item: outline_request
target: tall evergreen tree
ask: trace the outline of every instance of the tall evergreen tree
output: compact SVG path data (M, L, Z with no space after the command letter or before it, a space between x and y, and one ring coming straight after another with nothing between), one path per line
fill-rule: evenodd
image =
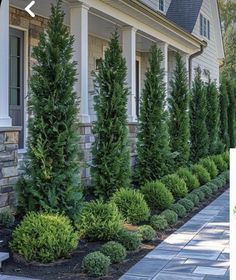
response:
M128 98L128 89L125 82L127 69L125 60L122 55L122 51L119 45L119 36L116 31L112 36L108 48L105 53L105 58L100 65L98 75L96 75L96 83L97 95L95 98L95 110L97 114L97 119L94 125L93 131L95 138L92 151L93 157L93 165L91 170L92 180L95 195L102 197L108 198L116 189L129 186L130 180L130 162L128 144L127 102Z
M219 139L220 119L219 97L219 93L216 86L215 82L211 81L210 76L209 79L206 85L206 89L207 107L207 115L206 122L209 138L209 154L214 154L219 152L219 148L220 144Z
M199 66L196 70L195 77L193 84L191 95L190 108L190 131L191 153L191 161L196 163L199 159L208 155L209 147L209 140L207 128L206 123L207 110L206 95L206 90L203 82L201 78L201 70Z
M220 134L219 132L220 139L226 149L229 148L230 144L229 142L228 125L228 111L229 101L228 97L226 84L225 80L223 80L220 87Z
M170 125L170 146L173 152L177 152L177 155L175 159L175 166L179 166L184 165L188 162L190 153L189 136L190 138L189 123L189 93L188 88L186 68L180 54L176 54L176 68L174 74L174 78L171 82L171 89L169 101Z
M27 159L25 169L26 174L20 181L18 185L18 200L19 212L23 214L29 211L44 211L64 213L73 219L78 212L82 196L79 186L80 185L79 172L79 134L78 136L79 126L77 120L78 112L77 110L78 106L73 86L76 80L76 70L75 63L71 62L73 51L73 39L68 29L64 24L64 14L61 8L61 0L56 5L51 8L51 16L48 23L46 33L41 33L38 46L33 49L33 56L37 62L33 68L33 74L30 81L29 104L29 131Z
M228 131L230 148L235 148L236 144L236 131L235 133L236 125L235 119L236 113L236 106L235 93L236 88L233 81L227 80L226 85L228 96L229 103L228 110Z
M152 46L151 53L149 60L149 67L146 72L143 92L141 97L140 108L140 113L137 139L138 137L137 148L137 168L136 172L139 178L140 183L147 180L154 180L164 175L168 172L168 163L167 161L170 154L169 147L169 142L167 122L165 108L165 85L163 80L164 76L164 72L161 66L161 64L163 57L161 50L156 47L158 46Z

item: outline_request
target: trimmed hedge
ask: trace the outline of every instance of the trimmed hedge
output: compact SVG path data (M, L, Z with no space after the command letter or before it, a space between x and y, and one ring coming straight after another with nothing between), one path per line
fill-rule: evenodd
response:
M211 179L209 172L201 165L200 164L196 164L192 166L191 165L191 169L193 173L194 174L196 175L201 185L203 185L209 182Z
M195 193L191 193L187 195L186 198L192 201L194 205L194 206L198 206L200 201L198 195L194 194Z
M106 256L100 252L93 252L84 257L84 258L82 262L82 270L90 276L95 277L99 277L106 276L108 273L111 262L109 257Z
M172 210L177 214L179 218L183 218L185 216L187 212L184 206L178 203L176 203L172 205L171 210Z
M138 232L141 236L142 237L142 241L146 241L148 242L154 240L156 236L156 231L149 225L143 225L138 228Z
M121 262L126 258L127 254L125 247L123 245L119 243L114 241L111 241L105 244L101 247L100 252L104 254L106 256L110 258L111 263L119 263Z
M123 229L118 233L116 240L121 244L129 251L134 251L138 249L141 244L142 239L140 235L136 232L131 232L127 230Z
M158 181L154 181L152 182L148 182L143 186L141 188L141 192L142 192L147 203L150 208L159 212L160 212L170 207L174 200L172 193L166 187L162 182Z
M179 199L178 203L184 206L187 212L190 212L194 207L194 203L190 200L186 198L184 198L180 200Z
M128 223L134 224L138 224L142 222L147 221L150 215L150 210L144 198L144 195L140 192L132 189L128 189L122 188L121 189L115 192L112 197L111 200L118 208L123 217L126 221Z
M160 215L153 215L150 220L150 223L153 228L157 231L165 230L168 226L168 223L164 216Z
M216 165L215 164L213 160L209 158L205 158L205 159L200 160L199 164L200 164L209 172L211 179L213 179L217 176L219 172Z
M173 225L177 223L178 217L178 215L172 210L168 209L164 211L161 213L161 217L162 215L166 220L168 223L168 225Z
M188 191L190 191L199 187L200 185L200 183L197 177L193 174L191 172L188 168L181 168L177 171L177 175L185 181Z
M172 175L168 175L162 178L161 180L165 185L171 192L173 195L175 199L177 199L185 197L188 192L188 190L185 181L178 176L179 175L173 174Z

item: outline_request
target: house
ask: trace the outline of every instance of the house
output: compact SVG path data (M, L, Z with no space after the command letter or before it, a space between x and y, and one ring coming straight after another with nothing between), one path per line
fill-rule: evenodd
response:
M92 123L96 117L93 106L94 87L91 72L95 71L107 47L110 34L117 28L120 34L120 41L127 64L127 83L130 89L128 104L128 111L129 131L132 165L135 158L136 128L140 93L143 87L144 76L148 63L149 48L155 43L162 49L164 58L163 65L165 76L166 89L169 90L169 81L172 77L175 66L175 53L179 52L186 63L190 84L194 75L194 69L198 64L203 69L208 70L212 78L219 84L219 69L224 57L219 14L217 0L79 0L67 0L62 2L65 13L65 24L69 26L75 39L74 48L74 60L78 62L77 66L78 78L75 88L81 100L80 118L81 124L81 146L84 152L84 158L88 166L82 170L82 178L86 181L90 178L89 167L91 161L91 145L93 138L91 131ZM56 3L56 0L37 0L32 9L36 16L32 17L24 9L31 2L24 0L0 0L0 15L0 153L0 209L15 200L12 186L17 180L18 173L17 162L22 159L26 150L27 128L27 102L28 82L34 61L31 55L33 47L38 44L38 35L45 29L50 13L50 3Z

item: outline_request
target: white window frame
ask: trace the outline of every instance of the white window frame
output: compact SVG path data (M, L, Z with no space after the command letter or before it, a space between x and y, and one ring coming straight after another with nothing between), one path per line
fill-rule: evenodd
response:
M165 0L159 0L158 3L159 1L158 6L159 11L164 12L165 10Z
M208 39L209 41L211 38L211 23L209 18L202 13L200 15L200 35Z

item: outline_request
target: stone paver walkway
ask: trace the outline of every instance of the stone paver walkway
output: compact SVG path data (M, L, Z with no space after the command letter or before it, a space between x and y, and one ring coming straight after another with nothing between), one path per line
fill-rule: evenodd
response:
M164 241L127 272L120 280L148 280L146 279L160 280L229 280L229 191L227 191L205 208Z

